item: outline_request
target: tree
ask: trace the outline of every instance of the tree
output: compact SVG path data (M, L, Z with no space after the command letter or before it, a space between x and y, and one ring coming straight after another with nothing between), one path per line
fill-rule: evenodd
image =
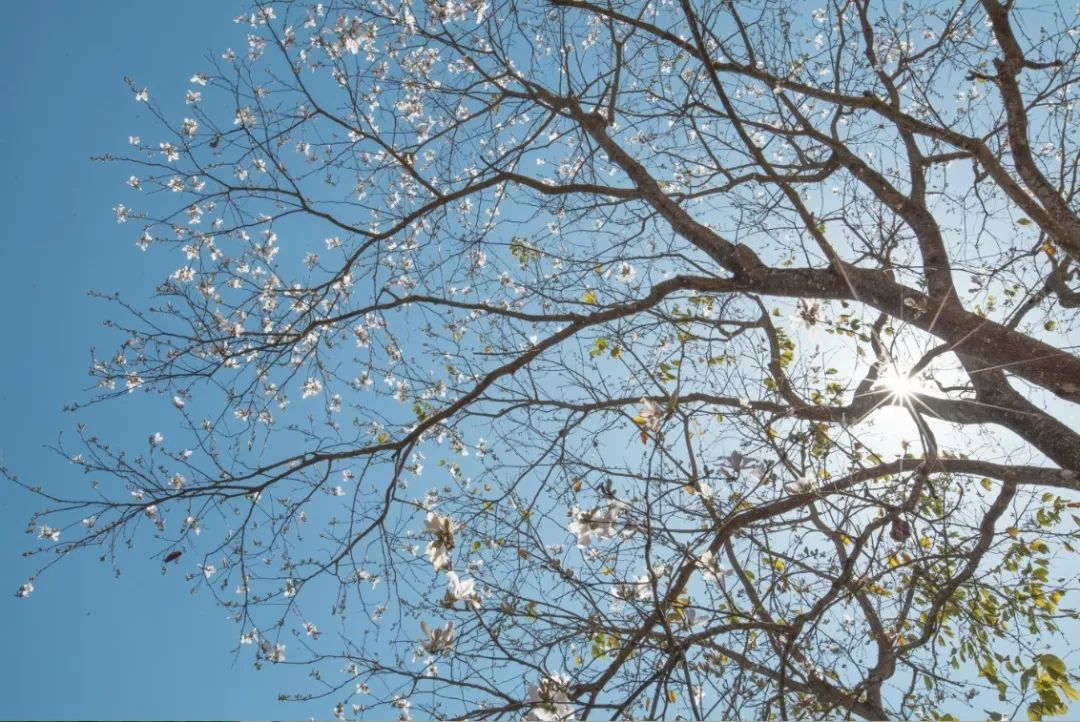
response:
M51 505L30 523L54 561L88 547L146 546L233 612L256 662L311 664L314 686L287 698L324 697L339 718L375 711L469 718L943 716L981 698L996 714L1061 715L1078 695L1060 655L1077 614L1062 604L1076 586L1071 544L1080 482L1078 284L1077 21L1055 5L830 2L819 8L797 2L375 2L260 3L248 17L248 45L194 76L180 123L132 82L161 125L161 142L134 139L126 163L143 207L114 209L144 248L175 249L184 259L149 307L120 300L120 351L93 362L103 401L148 392L175 406L176 426L151 434L148 448L124 451L82 428L80 449L62 449L93 481L85 498L37 488Z

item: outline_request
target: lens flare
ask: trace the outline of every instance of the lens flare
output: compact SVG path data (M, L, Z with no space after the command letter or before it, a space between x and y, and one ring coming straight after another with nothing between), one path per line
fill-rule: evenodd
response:
M886 391L897 400L904 401L925 390L919 376L914 376L907 372L901 371L896 365L890 364L881 371L878 380L874 383L875 387Z

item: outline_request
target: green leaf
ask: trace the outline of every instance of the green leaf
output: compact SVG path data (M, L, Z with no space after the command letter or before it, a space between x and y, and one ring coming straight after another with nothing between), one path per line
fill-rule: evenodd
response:
M1062 678L1066 676L1066 669L1065 665L1061 659L1055 655L1049 654L1043 654L1038 657L1039 661L1052 676Z

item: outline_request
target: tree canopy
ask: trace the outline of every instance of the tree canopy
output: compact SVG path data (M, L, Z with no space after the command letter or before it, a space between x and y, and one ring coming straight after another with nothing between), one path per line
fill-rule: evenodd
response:
M89 476L89 490L32 486L46 508L29 523L44 567L91 547L118 566L126 554L151 554L227 607L255 664L300 664L308 674L283 699L323 698L334 715L514 719L944 717L982 709L994 715L1060 716L1076 698L1066 652L1076 628L1074 539L1080 503L1080 328L1077 80L1080 22L1056 4L963 2L624 0L261 2L240 19L248 44L210 56L183 99L158 99L140 77L129 85L158 121L158 133L103 159L130 167L130 197L113 210L141 249L178 263L151 302L115 297L118 351L94 356L95 402L122 404L147 393L173 416L140 447L116 446L87 427L62 451ZM38 573L17 594L46 593L48 578Z

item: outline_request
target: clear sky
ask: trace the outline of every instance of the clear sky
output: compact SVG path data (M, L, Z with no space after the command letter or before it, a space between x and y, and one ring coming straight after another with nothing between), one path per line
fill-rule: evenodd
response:
M121 291L145 300L162 272L133 246L135 228L116 225L111 208L124 197L125 169L92 163L90 155L123 150L129 134L147 126L146 105L135 103L122 78L129 74L162 96L180 96L208 52L244 45L244 29L230 22L246 5L234 0L189 0L182 2L25 2L6 5L0 38L9 66L0 79L4 109L0 116L4 232L0 252L5 278L0 287L7 351L0 356L0 461L27 482L86 484L84 479L48 448L63 430L70 436L80 415L62 412L63 404L87 398L90 346L113 346L101 323L109 309L85 297L88 290ZM8 652L0 656L0 717L7 719L111 718L246 719L329 717L326 703L306 707L276 701L277 692L297 686L296 669L270 666L256 673L250 654L233 659L237 629L207 595L191 596L179 572L162 580L159 565L139 552L129 554L120 579L88 555L41 579L31 600L16 599L13 592L37 564L20 553L37 541L24 533L27 518L41 504L6 483L0 486L0 517L2 645ZM152 419L105 405L87 414L103 434L148 434Z
M141 439L158 429L154 407L134 398L76 413L63 413L63 405L88 398L90 347L112 350L115 341L100 325L111 309L87 297L87 291L120 291L142 306L157 282L173 268L161 255L139 253L135 246L136 224L117 225L111 208L128 197L124 182L131 169L91 162L90 155L124 151L128 136L152 127L145 104L136 103L122 79L128 74L158 98L176 99L189 87L191 74L206 70L205 56L244 46L247 30L230 19L247 8L245 0L24 2L5 7L0 44L7 52L9 68L0 78L5 113L1 113L3 238L0 242L0 292L8 351L0 356L0 462L28 483L85 487L86 479L49 448L61 432L73 437L76 422L89 419L103 436ZM277 702L277 694L305 688L304 669L271 664L256 672L250 652L234 657L239 629L207 594L191 595L179 567L163 578L148 546L123 556L124 575L114 579L110 567L84 555L36 581L32 599L17 599L13 592L40 564L20 556L37 541L25 532L27 520L42 503L11 484L0 483L0 638L8 654L0 655L0 719L255 719L329 717L333 701L321 700L305 705ZM908 422L902 416L881 426Z

